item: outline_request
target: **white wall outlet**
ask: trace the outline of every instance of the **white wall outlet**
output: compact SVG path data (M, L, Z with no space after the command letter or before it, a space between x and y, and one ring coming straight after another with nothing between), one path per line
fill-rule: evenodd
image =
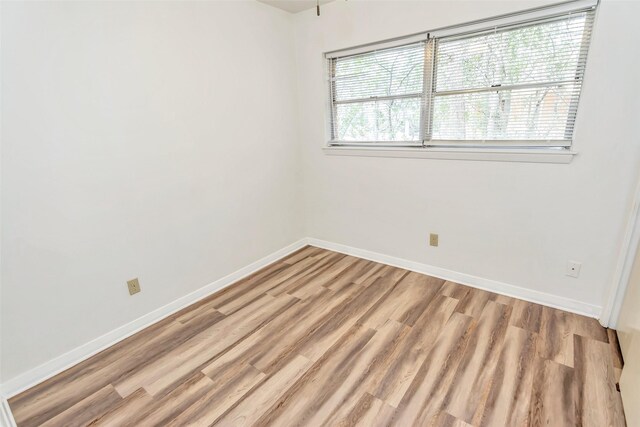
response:
M570 261L572 260L568 261L567 266L566 275L571 277L575 277L575 278L579 277L580 272L582 263L577 261Z

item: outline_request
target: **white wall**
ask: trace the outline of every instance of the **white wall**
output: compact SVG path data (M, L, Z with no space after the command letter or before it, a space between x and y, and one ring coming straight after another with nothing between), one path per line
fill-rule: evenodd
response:
M548 293L599 308L612 275L640 159L640 101L637 84L640 3L603 0L598 14L575 136L576 159L569 165L325 156L321 149L325 143L325 94L323 52L540 5L537 1L336 1L323 7L320 19L313 10L292 16L249 0L224 2L2 2L2 159L1 166L2 266L2 373L3 382L236 270L306 235ZM580 279L564 275L567 259L584 262ZM131 298L126 291L125 280L139 276L143 292ZM427 246L428 232L440 233L440 248Z
M305 188L306 235L550 294L575 300L577 304L599 310L612 275L640 162L639 124L640 104L638 80L640 27L636 22L640 12L640 2L603 0L597 18L578 115L574 149L580 153L569 165L442 160L326 156L321 149L326 143L324 116L326 97L323 52L533 7L544 2L496 1L353 1L337 1L323 7L320 19L311 11L296 16L295 23L299 107ZM567 259L584 262L579 280L565 276ZM428 232L440 233L440 247L432 248L428 246Z
M297 155L292 16L257 2L112 2L2 2L2 165L2 365L3 380L7 380L207 284L301 238L301 222L296 202ZM127 294L126 279L140 277L142 292L132 297Z

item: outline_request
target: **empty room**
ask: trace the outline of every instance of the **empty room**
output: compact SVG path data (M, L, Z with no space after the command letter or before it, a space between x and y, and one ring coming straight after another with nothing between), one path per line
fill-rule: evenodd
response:
M640 427L640 0L0 0L0 427L63 426L468 426Z

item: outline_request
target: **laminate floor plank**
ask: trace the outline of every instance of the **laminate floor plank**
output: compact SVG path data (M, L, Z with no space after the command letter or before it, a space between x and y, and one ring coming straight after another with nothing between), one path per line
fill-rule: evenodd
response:
M301 280L295 286L289 287L288 293L300 299L305 299L318 293L324 291L323 286L331 283L333 279L349 269L354 267L359 259L351 256L345 256L336 262L327 266L326 268L320 270L314 275L305 280Z
M497 294L478 289L472 289L461 298L456 311L476 318L479 318L484 309L486 304L490 301L494 301L498 296Z
M573 368L573 334L572 330L571 319L568 313L548 307L543 307L541 317L540 332L540 338L537 344L537 353L540 357L560 363Z
M220 356L264 325L276 318L294 304L299 301L294 298L281 298L276 299L275 304L257 312L255 317L253 313L246 317L251 321L236 320L236 324L231 331L226 331L225 336L220 336L220 330L214 331L201 342L197 350L180 354L170 360L165 360L163 366L166 370L161 376L145 381L144 386L147 391L154 395L159 395L170 391L185 378L189 376L195 369L199 370L213 359Z
M270 295L276 296L294 291L308 282L318 275L323 273L330 269L342 259L346 257L346 255L336 253L322 256L320 255L313 256L309 260L313 262L308 266L301 268L293 274L288 274L285 280L279 280L275 286L270 286L270 289L266 292Z
M398 287L406 287L408 290L407 295L411 298L399 307L398 307L390 314L389 318L413 327L418 318L424 313L426 307L431 304L435 296L444 284L444 280L412 272L409 272L399 283Z
M319 407L330 397L334 389L339 388L350 371L352 371L359 353L376 333L376 331L359 325L354 325L319 360L315 362L300 380L293 384L270 409L260 418L260 425L277 425L279 420L284 420L283 413L294 414L296 418L287 418L292 425L304 423L314 414L314 408ZM321 375L322 372L330 372L332 375ZM316 379L315 386L311 379Z
M111 426L115 427L120 426L127 422L131 415L136 413L152 403L152 397L143 389L138 389L133 393L114 406L101 416L93 417L94 416L88 418L92 420L89 425L94 426L103 426L101 427Z
M136 414L131 414L128 420L122 423L122 427L142 427L163 426L179 416L195 403L208 393L213 389L213 381L208 377L200 372L195 372L192 376L183 382L169 393L161 398L154 398L152 403L141 409Z
M345 289L337 293L329 292L312 301L303 301L295 305L235 346L201 370L212 378L222 375L226 369L234 369L235 365L247 363L251 364L264 372L269 373L280 363L284 360L296 356L297 348L304 342L305 337L317 330L325 323L332 319L342 304L347 304L358 294L363 292L365 288L359 286Z
M523 426L529 424L529 407L532 389L534 361L537 335L527 330L509 326L507 329L501 353L492 379L491 386L480 425L489 427L502 425L507 426Z
M536 357L534 369L534 379L532 389L529 420L531 426L552 426L565 427L576 426L576 410L575 406L576 396L576 390L574 378L574 370L566 365L542 358Z
M454 282L449 281L445 281L440 291L441 294L454 298L458 300L462 300L468 293L472 291L472 288L464 285L458 284Z
M116 381L131 372L135 372L160 357L173 347L180 345L192 335L185 326L174 322L165 323L164 328L154 329L150 332L146 330L116 345L121 352L107 350L80 364L73 367L35 387L20 394L12 399L14 406L13 413L15 418L22 421L26 425L37 425L39 420L45 419L65 410L88 395Z
M313 365L309 371L272 409L260 423L280 425L331 425L327 420L332 416L340 404L350 396L359 397L352 392L358 386L363 374L363 369L367 369L379 352L383 350L394 341L397 335L402 333L405 326L396 322L391 321L382 326L379 331L360 325L356 325L347 333L346 338L337 343L319 360Z
M476 321L471 317L458 313L454 313L447 322L421 366L398 406L392 424L400 426L415 426L432 425L433 420L442 409L446 396L449 391L470 337L476 326Z
M370 387L371 394L381 399L393 407L397 408L402 398L411 384L431 349L453 313L458 300L440 295L433 299L432 303L427 307L423 314L416 322L402 343L398 345L395 352L391 355L389 364L385 369L384 373L379 376L379 380Z
M605 343L610 343L606 329L600 326L597 320L583 316L548 307L543 307L540 322L540 337L537 349L539 356L572 367L574 366L574 335L578 335Z
M514 306L514 305L517 301L521 301L523 300L518 300L512 297L510 297L503 295L497 295L497 296L494 300L495 302L506 305Z
M615 376L616 383L619 383L622 370L624 363L618 338L616 330L611 329L607 329L607 331L611 353Z
M396 409L368 393L364 393L349 413L347 417L338 425L342 426L377 427L389 426Z
M390 319L411 325L417 316L423 312L426 306L432 301L433 297L439 289L443 281L435 279L432 281L426 280L422 280L425 276L410 272L403 276L384 299L379 301L360 321L361 323L375 329L386 323Z
M94 393L52 418L42 423L37 424L43 427L62 426L77 427L86 425L96 418L100 417L112 407L120 404L122 399L111 385L108 385Z
M217 311L214 307L204 304L203 304L196 307L189 311L181 312L179 316L175 316L174 319L175 321L183 324L187 323L193 319L198 317L203 314L207 313L211 314L214 312L220 313L220 315L224 316L223 314Z
M302 340L298 347L298 352L303 355L312 360L317 360L330 347L367 312L377 305L382 304L393 288L397 284L395 275L391 274L390 275L381 277L371 285L365 288L363 292L359 293L348 302L343 304L336 308L327 322L323 324Z
M584 337L574 334L575 378L577 399L576 404L576 413L579 414L578 423L583 426L612 426L621 425L625 422L621 399L619 393L616 389L614 368L611 357L609 345L600 341Z
M432 420L432 426L443 427L468 427L473 426L461 420L460 420L444 411L442 411Z
M618 339L617 332L612 329L607 329L607 332L612 356L612 360L614 368L618 369L622 369L624 364Z
M615 387L623 363L614 331L604 329L593 319L309 245L172 315L9 400L18 426L88 426L148 427L155 426L327 426L521 426L625 426L620 396Z
M488 397L489 390L499 359L499 355L502 350L511 310L510 306L488 301L485 306L478 320L477 326L470 339L446 399L445 409L450 414L463 421L470 423L474 422L483 411L484 402Z
M601 327L597 319L579 315L572 313L567 313L571 320L572 330L574 334L595 340L605 343L609 343L609 337L606 328Z
M309 269L313 269L322 262L322 257L308 257L290 266L285 265L285 267L276 271L272 276L265 280L255 281L251 281L246 285L251 285L243 288L238 291L238 295L231 295L227 298L221 301L214 301L217 310L227 315L232 314L240 309L245 307L253 301L261 297L266 292L271 290L280 284L303 273Z
M197 335L154 362L137 371L123 380L115 384L116 389L124 397L141 387L145 387L149 393L154 394L163 388L201 364L212 358L247 335L263 323L273 317L273 313L291 303L293 299L276 298L269 295L264 296L241 311L235 313Z
M409 272L406 270L387 265L383 265L376 273L370 276L363 280L355 280L354 282L362 285L367 287L376 282L377 279L383 277L387 279L390 282L396 283Z
M323 252L323 250L319 248L311 246L307 246L289 255L281 261L291 265L292 265L303 259Z
M311 361L299 355L280 370L263 382L257 386L248 394L247 399L241 400L239 404L233 407L219 418L213 425L218 426L252 426L275 402L279 400L281 395L307 371L311 364Z
M230 314L242 308L266 291L276 286L282 282L308 269L313 269L315 264L319 263L323 258L332 254L331 252L319 250L313 251L303 249L297 253L304 253L306 256L299 257L294 254L291 258L287 257L268 266L205 299L198 304L206 304L218 309L226 314Z
M361 260L361 261L366 263L370 267L366 269L358 276L353 278L352 282L357 284L361 284L366 281L373 277L378 277L384 274L387 268L392 268L386 265L374 262L373 261ZM333 287L333 284L328 286Z
M395 351L410 331L409 327L393 320L388 320L385 324L378 328L375 334L359 353L356 359L352 370L348 372L341 385L333 391L329 397L310 419L311 425L338 425L344 423L358 402L358 396L380 381L380 377L385 373Z
M242 365L232 373L227 370L226 375L218 377L213 380L208 392L190 406L183 411L176 417L166 424L168 426L208 426L220 417L255 387L265 379L266 375L254 367L248 364ZM210 403L215 401L215 406Z
M513 308L510 321L511 325L537 333L540 331L540 326L543 306L533 303L521 300L515 300L513 304Z
M289 274L293 274L294 270L303 268L307 264L315 262L307 257L302 260L292 265L282 261L278 261L252 274L200 301L178 312L175 316L179 316L201 305L207 305L213 308L223 307L227 302L235 300L236 310L252 300L247 297L253 295L249 292L257 286L273 286L275 279L280 273ZM232 311L228 308L224 311L228 314ZM300 262L306 262L301 266Z

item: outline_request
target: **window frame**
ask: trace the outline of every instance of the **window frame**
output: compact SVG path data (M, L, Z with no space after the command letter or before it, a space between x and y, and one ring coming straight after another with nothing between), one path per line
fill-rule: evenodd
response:
M422 91L396 95L382 96L372 96L357 98L341 101L337 100L335 94L336 92L335 87L336 83L333 77L335 76L335 66L337 58L351 57L379 50L384 50L404 47L414 45L418 43L424 43L425 50L427 45L426 40L413 40L408 43L404 43L377 49L367 52L355 53L334 58L328 58L329 86L329 102L331 111L329 127L329 131L331 136L329 144L337 146L340 145L353 145L379 147L383 146L404 147L424 147L424 130L423 126L426 92L424 84L424 74ZM394 141L342 141L334 139L335 124L337 120L337 112L336 105L343 105L353 103L362 103L375 101L394 100L397 99L419 99L421 104L420 113L419 136L418 140ZM427 74L426 70L422 73ZM426 66L426 57L424 60Z
M585 25L589 26L585 31L590 37L582 41L579 64L586 63L598 0L575 0L570 2L533 9L443 28L413 35L325 53L325 60L327 64L329 93L328 148L375 149L383 153L387 150L395 148L405 151L412 150L435 150L439 152L462 149L466 152L508 150L512 153L530 150L555 154L560 150L568 152L572 149L579 100L584 84L584 72L571 81L553 82L548 81L535 83L510 85L498 88L492 87L436 92L437 52L439 40L472 38L495 29L507 30L541 24L579 13L588 13ZM424 71L421 101L420 128L420 138L416 141L343 141L335 139L336 116L335 83L333 78L335 74L335 64L338 59L365 53L413 44L424 41ZM433 139L434 103L437 96L446 96L449 92L461 93L489 92L539 87L560 87L554 85L573 85L577 82L581 83L577 95L571 102L576 104L566 121L567 129L571 124L571 134L569 138L544 140L532 139L439 140ZM387 98L394 99L408 96L399 96L363 98L361 101ZM337 154L334 149L331 154Z

